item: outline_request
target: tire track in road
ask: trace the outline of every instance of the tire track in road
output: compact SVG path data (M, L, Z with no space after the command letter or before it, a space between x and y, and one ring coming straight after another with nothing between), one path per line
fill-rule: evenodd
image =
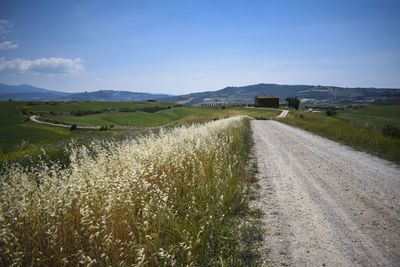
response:
M347 147L326 139L275 121L261 121L251 121L255 143L255 152L259 169L260 198L256 204L265 213L264 220L268 230L265 239L265 246L271 249L270 257L276 265L309 266L400 266L400 171L398 166L364 153L355 151Z

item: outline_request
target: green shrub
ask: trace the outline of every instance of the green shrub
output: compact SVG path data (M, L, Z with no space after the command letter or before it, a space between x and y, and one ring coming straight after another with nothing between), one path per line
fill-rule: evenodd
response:
M391 124L388 124L383 128L382 133L384 136L394 138L400 139L400 127L397 127Z
M335 110L329 109L324 113L328 116L329 116L333 117L337 114Z
M72 131L77 129L77 125L76 124L72 124L70 128L71 132Z
M105 131L108 130L108 126L104 125L102 126L101 126L99 130L101 131Z

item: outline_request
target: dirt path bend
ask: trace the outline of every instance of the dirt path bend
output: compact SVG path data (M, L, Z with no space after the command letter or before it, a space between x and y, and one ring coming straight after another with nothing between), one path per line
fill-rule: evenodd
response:
M38 117L35 115L33 115L29 117L30 120L36 123L38 123L48 125L62 127L66 128L70 128L71 126L72 125L61 124L61 123L59 124L47 122L38 120ZM78 126L79 129L97 129L100 127L92 126Z
M400 266L400 169L395 165L364 153L358 152L337 143L275 121L260 121L253 120L252 125L255 142L255 151L257 158L259 171L260 197L256 204L265 214L263 219L267 227L264 245L272 250L269 256L275 266Z

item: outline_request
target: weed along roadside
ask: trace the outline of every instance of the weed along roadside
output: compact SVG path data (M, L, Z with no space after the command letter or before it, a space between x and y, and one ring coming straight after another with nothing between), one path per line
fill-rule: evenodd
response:
M357 118L357 123L340 118L347 114L338 114L338 117L330 116L323 113L298 112L294 113L290 113L286 118L279 118L280 121L286 124L300 128L354 148L358 150L366 152L394 162L400 165L400 139L396 138L396 136L389 136L393 132L392 128L395 129L394 133L400 126L373 127L367 127L363 125L372 124L366 118L370 119L371 116L368 116ZM375 120L380 123L373 122L378 125L385 120L384 116L380 121L378 116ZM388 129L392 130L389 135L384 131Z
M93 142L90 146L72 146L68 152L70 156L70 164L66 167L57 163L38 165L28 169L15 165L4 173L1 182L1 244L0 252L2 265L43 265L48 266L71 265L144 265L151 266L168 265L211 266L218 265L233 266L246 265L248 250L244 250L237 231L247 211L246 196L247 180L245 172L249 150L250 130L248 118L236 117L200 124L178 127L134 140Z
M370 155L362 153L327 139L276 121L252 121L258 169L259 189L260 198L255 201L263 214L262 220L267 228L264 244L266 248L270 248L269 259L273 262L272 266L397 266L400 258L400 234L398 230L400 226L399 213L396 207L399 207L400 193L398 189L400 185L400 169L394 164Z

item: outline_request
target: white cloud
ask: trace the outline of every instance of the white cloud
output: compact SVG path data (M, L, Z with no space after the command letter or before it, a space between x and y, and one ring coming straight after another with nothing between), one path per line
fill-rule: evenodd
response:
M6 39L8 35L9 31L10 33L11 31L12 26L13 26L11 22L6 20L0 20L0 38L2 39Z
M10 41L5 41L2 43L0 43L0 50L5 50L14 49L18 48L18 45L16 44L14 44Z
M5 60L5 58L0 58L0 72L25 73L50 74L76 73L84 70L81 59L79 58L74 59L56 58L43 58L35 60L27 60L21 59Z
M6 40L8 36L8 35L11 31L11 29L13 26L12 22L5 20L0 20L0 40L4 40L2 41L4 42L0 43L0 50L6 50L19 48L17 44L14 44L10 41Z

